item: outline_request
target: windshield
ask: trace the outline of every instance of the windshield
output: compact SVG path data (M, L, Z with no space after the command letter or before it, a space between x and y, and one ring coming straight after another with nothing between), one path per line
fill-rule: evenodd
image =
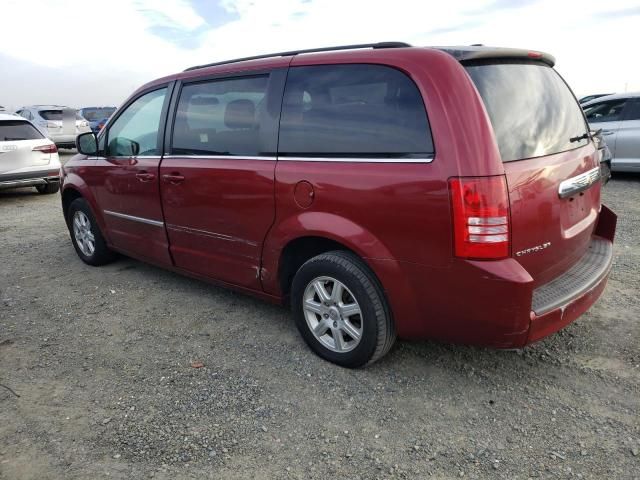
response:
M39 110L39 114L43 119L53 121L63 121L63 110ZM76 112L76 120L83 120L83 118L80 114Z
M0 141L10 141L31 140L44 138L44 136L32 125L28 122L19 120L11 120L7 121L0 121Z
M543 64L530 62L505 62L496 63L482 63L466 65L466 70L471 77L483 100L490 118L503 161L510 161L543 156L570 150L588 143L588 138L578 138L585 134L588 130L581 108L568 87L554 69Z
M82 115L86 120L91 121L99 121L104 119L108 119L114 112L116 108L110 107L105 107L101 108L84 108L82 111Z

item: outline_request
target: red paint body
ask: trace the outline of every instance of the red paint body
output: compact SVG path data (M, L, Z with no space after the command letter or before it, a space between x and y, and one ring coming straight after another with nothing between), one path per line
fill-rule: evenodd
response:
M595 302L605 286L607 276L589 292L572 300L562 308L538 317L532 312L532 291L563 273L582 257L598 225L600 206L600 183L593 186L572 200L558 198L558 182L598 166L596 149L591 141L585 147L546 157L503 163L486 110L477 90L461 64L448 54L434 49L406 48L338 52L251 61L200 69L158 80L138 90L201 77L315 64L364 63L390 65L408 74L419 88L426 106L436 154L432 163L374 163L297 161L187 158L177 155L147 159L89 159L79 154L64 166L63 192L76 191L88 200L111 247L131 256L276 301L283 301L280 279L282 252L291 241L309 236L330 239L357 253L374 271L386 293L399 337L428 338L500 347L520 347L566 326ZM452 216L447 179L452 177L506 175L511 211L511 257L501 260L485 261L456 258L453 253ZM104 214L104 209L163 222L164 228L132 222ZM515 252L550 241L553 248L517 258ZM616 225L597 233L612 241ZM176 183L164 179L164 175L181 175L185 180ZM135 176L141 172L153 174L154 178L143 182ZM612 222L609 210L605 222Z

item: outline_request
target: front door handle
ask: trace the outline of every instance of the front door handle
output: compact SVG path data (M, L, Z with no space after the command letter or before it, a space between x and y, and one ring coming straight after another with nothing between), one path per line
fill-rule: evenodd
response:
M602 135L606 136L611 135L615 133L615 131L609 130L603 130L602 133Z
M184 181L185 177L177 173L174 173L170 174L166 174L162 175L163 180L166 182L174 184L178 184Z
M138 173L135 175L138 180L142 182L148 182L153 180L156 178L154 174L145 172L140 172L142 173Z

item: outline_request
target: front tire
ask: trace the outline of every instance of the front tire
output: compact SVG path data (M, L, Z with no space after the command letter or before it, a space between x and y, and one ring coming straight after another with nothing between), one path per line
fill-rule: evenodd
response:
M82 261L93 266L99 266L112 262L116 256L107 246L93 214L86 200L82 198L77 198L70 204L68 212L68 223L74 248Z
M296 324L303 338L316 354L329 361L348 368L356 368L373 363L387 353L393 344L396 336L390 311L384 294L373 272L353 253L341 251L332 251L312 258L302 265L294 277L291 292L293 312Z

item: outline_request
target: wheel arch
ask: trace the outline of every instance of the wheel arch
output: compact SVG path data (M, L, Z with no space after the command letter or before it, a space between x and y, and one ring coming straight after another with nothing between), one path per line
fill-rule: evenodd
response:
M368 266L381 283L383 283L369 259L389 259L393 257L384 244L370 232L352 221L335 214L320 212L304 212L279 223L268 235L263 252L262 282L266 292L286 297L289 292L292 277L303 263L314 256L333 250L348 251L356 255Z

